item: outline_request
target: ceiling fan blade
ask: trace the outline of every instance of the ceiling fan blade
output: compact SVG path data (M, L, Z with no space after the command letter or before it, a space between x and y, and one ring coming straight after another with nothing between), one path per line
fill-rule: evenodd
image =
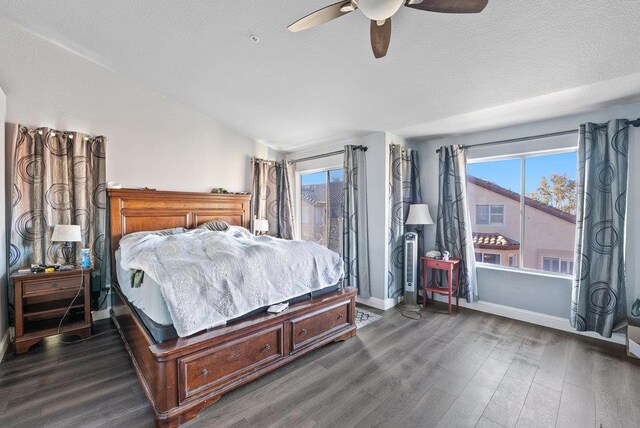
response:
M288 26L287 29L292 32L297 32L317 26L327 22L351 12L353 10L345 10L347 11L340 10L345 6L352 3L349 1L341 1L316 11L304 17Z
M391 35L391 18L387 18L382 25L378 25L378 21L371 20L370 29L371 42L373 53L376 58L381 58L386 55L389 47Z
M405 6L416 9L426 11L444 13L477 13L482 12L488 3L488 0L424 0L419 3L413 3L413 5L410 0L405 3Z

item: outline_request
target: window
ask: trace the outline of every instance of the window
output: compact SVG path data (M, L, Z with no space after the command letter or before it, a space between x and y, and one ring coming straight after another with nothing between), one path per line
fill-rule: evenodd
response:
M499 224L501 225L504 224L504 205L476 205L476 224L484 225Z
M543 270L548 271L555 272L559 272L560 266L560 260L557 258L552 258L544 257L543 260Z
M324 225L326 221L325 217L325 213L326 207L324 203L323 206L316 206L315 209L315 214L314 216L316 225Z
M343 168L338 168L305 174L301 174L300 205L300 223L301 239L312 241L325 246L336 252L341 252L342 222L343 182Z
M573 260L564 259L551 257L543 257L543 270L553 272L568 274L573 274L574 262Z
M560 272L562 273L569 274L573 274L574 268L574 261L572 260L561 260L561 267Z
M482 263L494 263L502 257L508 257L508 267L541 270L566 274L573 274L574 259L563 257L549 257L543 254L572 254L574 249L576 197L577 156L575 150L552 153L510 156L496 160L485 160L471 161L467 164L469 207L475 206L476 219L472 227L474 244L477 253L482 254L478 261ZM484 257L488 254L499 257Z
M500 265L501 263L501 256L500 254L490 253L486 253L476 252L475 255L476 261L479 262L491 264L495 264Z

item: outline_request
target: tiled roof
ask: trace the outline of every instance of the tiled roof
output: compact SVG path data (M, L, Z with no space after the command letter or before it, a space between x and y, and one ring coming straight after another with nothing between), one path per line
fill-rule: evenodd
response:
M301 199L312 204L324 204L326 199L326 188L325 184L310 184L301 186ZM343 201L343 182L331 182L329 185L329 199L331 205L341 205Z
M490 249L516 250L520 248L520 243L501 234L497 232L489 233L479 233L473 232L473 241L474 247Z
M526 205L544 212L564 220L576 224L576 219L575 215L564 211L531 198L525 196L525 203ZM520 194L500 186L492 182L468 175L467 181L474 184L519 202L520 200Z

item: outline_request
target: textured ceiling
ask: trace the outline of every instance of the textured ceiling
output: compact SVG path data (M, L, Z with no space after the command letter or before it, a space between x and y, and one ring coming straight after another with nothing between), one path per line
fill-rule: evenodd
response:
M34 33L220 121L253 138L285 151L378 131L396 131L405 136L430 135L429 123L447 123L446 132L455 133L469 130L469 125L446 119L612 79L640 73L640 58L638 54L640 1L490 0L487 9L479 15L444 15L402 8L393 19L393 36L388 56L375 61L368 42L369 24L359 10L313 30L292 34L285 29L288 24L333 0L188 0L114 0L90 3L85 0L19 1L0 0L0 14ZM640 78L627 82L626 95L640 94ZM254 33L261 42L253 44L248 37ZM502 124L494 117L493 126Z

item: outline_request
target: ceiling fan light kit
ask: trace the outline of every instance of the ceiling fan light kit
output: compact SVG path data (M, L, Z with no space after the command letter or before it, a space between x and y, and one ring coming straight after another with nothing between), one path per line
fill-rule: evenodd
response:
M357 3L358 7L368 19L375 21L383 21L391 17L396 13L406 0L358 0Z
M346 3L340 8L340 10L341 12L346 13L351 12L357 9L357 5L354 2L350 1Z
M287 27L289 31L296 32L315 27L359 9L371 22L370 29L371 45L375 57L380 58L386 55L390 43L391 29L391 18L403 5L409 8L431 12L446 13L480 13L486 6L489 0L352 0L338 2L316 11L300 19Z

